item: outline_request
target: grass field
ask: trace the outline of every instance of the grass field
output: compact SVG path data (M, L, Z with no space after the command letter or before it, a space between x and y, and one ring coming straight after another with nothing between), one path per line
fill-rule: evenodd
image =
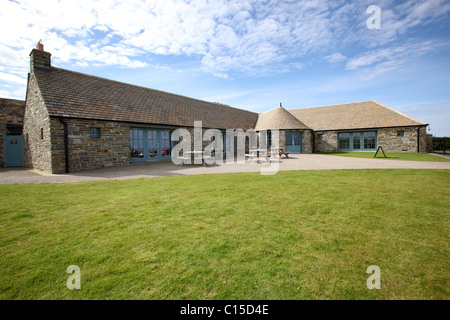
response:
M377 155L376 159L396 160L419 161L445 162L450 162L450 159L443 157L431 154L425 153L417 153L395 152L385 152L387 158L386 159L381 151ZM333 152L331 153L318 153L320 154L349 157L366 158L374 159L375 152Z
M449 236L450 170L331 170L327 171L285 171L273 176L262 176L256 173L167 177L147 179L64 184L0 185L0 299L450 299L449 273L450 267ZM81 290L69 290L66 286L68 265L78 265L81 269ZM366 270L371 264L381 267L381 290L368 290Z

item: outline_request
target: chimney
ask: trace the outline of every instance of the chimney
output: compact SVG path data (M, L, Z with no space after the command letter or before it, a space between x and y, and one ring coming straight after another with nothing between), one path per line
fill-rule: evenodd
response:
M36 67L50 67L51 65L51 54L48 52L44 51L44 46L42 42L42 40L40 40L37 44L35 49L32 50L30 54L30 71L32 72L35 66Z

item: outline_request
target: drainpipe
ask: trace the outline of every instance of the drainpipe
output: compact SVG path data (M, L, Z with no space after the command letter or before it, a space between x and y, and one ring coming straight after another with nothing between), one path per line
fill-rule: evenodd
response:
M64 139L65 157L65 173L69 173L69 160L68 153L69 155L68 146L68 127L66 121L65 123L63 117L59 117L59 121L63 124L64 128Z
M418 127L417 132L417 153L420 153L420 127Z

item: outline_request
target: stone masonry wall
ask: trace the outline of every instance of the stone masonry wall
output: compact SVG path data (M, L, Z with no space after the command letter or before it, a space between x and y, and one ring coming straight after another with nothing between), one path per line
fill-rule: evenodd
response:
M421 127L407 127L387 128L377 129L377 145L383 147L384 151L389 152L417 152L417 144L418 128L420 128L419 138L420 148L419 152L426 152L426 127L425 126ZM402 137L397 136L397 131L404 130L404 136Z
M338 132L336 131L327 131L321 132L319 131L314 133L315 152L337 152L338 150ZM318 135L322 133L322 141L319 141Z
M3 137L7 132L7 127L6 114L3 109L0 108L0 167L3 167L4 165L4 154Z
M376 129L377 133L377 146L382 146L385 152L417 152L417 129L420 127L394 127L392 128L384 128ZM318 131L314 132L315 140L315 152L338 152L338 135L339 131L324 131L322 132ZM426 127L424 126L420 128L420 152L426 152L427 147L426 134ZM396 133L402 129L404 132L404 137L399 137ZM355 132L370 131L374 131L369 129L363 129L359 130L355 130ZM322 141L319 142L318 135L322 133Z
M5 114L6 116L6 123L8 124L12 124L23 125L23 121L25 108L25 101L21 100L9 99L0 99L0 112Z
M312 140L313 132L310 130L304 130L302 134L302 153L309 154L311 154L313 151L312 144Z
M68 126L69 172L73 172L96 169L107 167L127 165L131 163L130 150L130 127L127 123L119 122L94 120L72 119L64 119ZM64 127L58 118L51 117L51 123L52 145L52 173L65 173L65 167ZM90 133L90 128L98 128L100 131L100 138L91 138Z
M431 134L426 134L426 152L428 153L432 153L433 151L433 135Z
M45 171L51 172L52 163L51 162L51 149L50 126L50 120L36 81L36 80L32 72L29 77L27 92L27 98L24 117L24 126L23 130L24 138L24 146L25 166Z

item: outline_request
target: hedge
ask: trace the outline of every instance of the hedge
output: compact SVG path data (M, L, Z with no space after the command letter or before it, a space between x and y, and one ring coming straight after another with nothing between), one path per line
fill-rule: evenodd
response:
M450 137L433 137L433 150L436 151L449 151L450 149Z

